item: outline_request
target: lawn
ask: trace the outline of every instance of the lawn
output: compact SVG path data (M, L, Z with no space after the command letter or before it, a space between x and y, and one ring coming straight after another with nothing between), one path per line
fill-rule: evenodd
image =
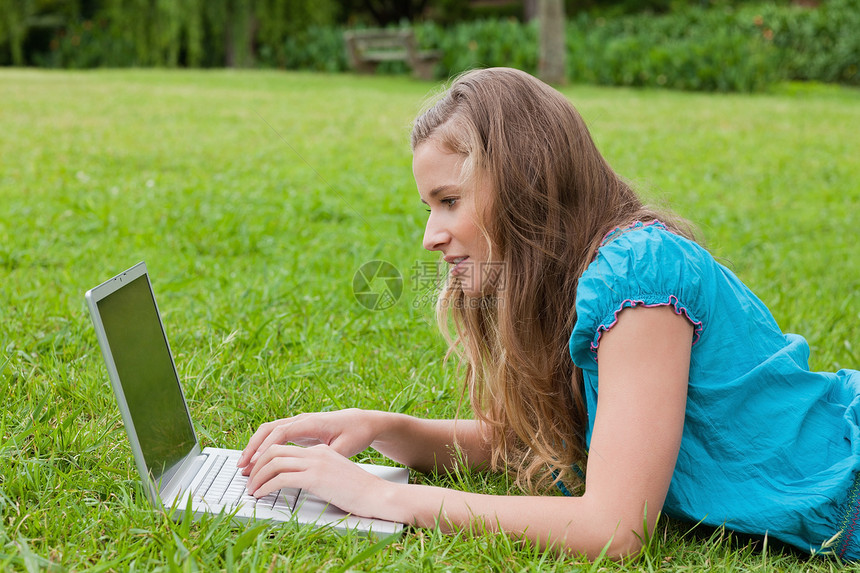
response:
M617 564L547 554L506 535L453 535L418 529L382 542L310 528L233 526L222 519L177 524L147 507L82 296L87 289L141 260L146 260L202 445L241 447L262 421L301 411L358 406L429 416L451 416L459 396L455 367L443 362L444 345L435 328L427 269L436 258L420 248L425 216L410 175L409 123L434 85L401 78L216 71L102 71L78 73L2 70L0 80L0 396L5 396L0 463L0 569L49 570L540 570L601 569L829 570L840 566L834 559L811 559L718 532L690 531L689 525L662 521L640 560ZM770 306L783 330L805 334L811 343L813 369L860 368L860 91L824 86L786 85L764 95L709 95L572 86L563 90L583 113L608 160L652 201L666 203L698 224L703 241ZM403 276L403 295L392 308L365 309L353 295L353 276L362 264L376 259L390 262ZM412 476L418 482L500 493L509 488L505 477L463 473L444 477Z

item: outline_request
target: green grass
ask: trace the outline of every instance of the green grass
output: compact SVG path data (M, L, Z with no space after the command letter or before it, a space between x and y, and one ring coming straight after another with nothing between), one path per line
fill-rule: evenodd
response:
M259 423L289 413L354 406L395 410L423 416L450 416L459 396L453 366L443 364L444 346L435 328L425 286L413 284L414 267L435 259L420 248L425 215L412 182L407 137L410 121L433 86L405 79L250 72L102 71L76 74L3 69L0 78L0 395L6 399L0 427L0 569L105 570L449 570L834 569L836 560L811 560L750 544L721 532L689 533L687 525L662 521L640 560L619 565L551 555L503 535L444 535L428 530L413 530L388 545L314 529L234 527L217 518L193 525L173 522L150 509L142 496L118 412L83 301L83 291L141 260L146 259L202 443L241 448ZM783 328L809 337L813 369L860 368L860 160L860 92L830 87L789 85L764 96L720 96L578 87L565 89L587 119L608 160L651 199L666 202L698 224L706 244L770 305ZM375 259L390 261L404 273L404 296L393 308L376 312L363 309L352 296L352 276L361 264ZM415 480L478 491L505 492L509 485L502 476L462 475Z

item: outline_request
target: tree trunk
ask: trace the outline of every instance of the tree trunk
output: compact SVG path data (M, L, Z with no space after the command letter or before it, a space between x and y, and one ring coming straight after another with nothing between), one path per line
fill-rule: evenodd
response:
M231 7L228 20L225 24L225 66L231 68L241 68L252 67L255 59L254 48L254 39L256 31L256 22L252 3L248 0L236 0L230 3Z
M565 29L564 0L538 0L539 54L538 75L544 81L551 84L563 84L566 80L566 52Z

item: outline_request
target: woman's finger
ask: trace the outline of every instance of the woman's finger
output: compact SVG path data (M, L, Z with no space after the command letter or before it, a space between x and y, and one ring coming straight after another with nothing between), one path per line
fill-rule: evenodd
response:
M258 487L260 483L259 475L274 460L295 460L304 457L305 449L297 446L281 445L276 444L268 448L260 454L249 474L249 478L246 486L250 492L254 487ZM284 466L286 471L298 471L297 466L293 465L291 466Z
M254 473L249 479L246 486L249 493L259 498L264 496L271 492L284 487L297 487L291 478L297 472L305 471L308 466L307 461L300 457L284 454L265 459L264 463L258 463ZM285 446L275 446L270 449L281 448Z
M248 475L251 469L261 454L271 446L277 444L283 444L292 440L292 433L293 425L299 420L305 416L303 414L295 417L281 419L262 424L249 441L238 461L237 466L241 468L245 468L244 475ZM309 442L313 440L306 439L302 441Z
M238 467L243 467L248 464L252 456L257 452L259 447L282 420L273 421L261 424L252 436L243 451L237 463Z

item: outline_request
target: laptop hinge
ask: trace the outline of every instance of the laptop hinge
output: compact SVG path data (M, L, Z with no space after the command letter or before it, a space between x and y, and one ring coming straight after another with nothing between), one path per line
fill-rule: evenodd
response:
M177 493L182 491L189 486L195 476L206 460L208 456L202 453L199 446L195 445L191 452L179 463L178 463L170 473L169 479L167 483L162 482L159 493L162 500L172 499Z

